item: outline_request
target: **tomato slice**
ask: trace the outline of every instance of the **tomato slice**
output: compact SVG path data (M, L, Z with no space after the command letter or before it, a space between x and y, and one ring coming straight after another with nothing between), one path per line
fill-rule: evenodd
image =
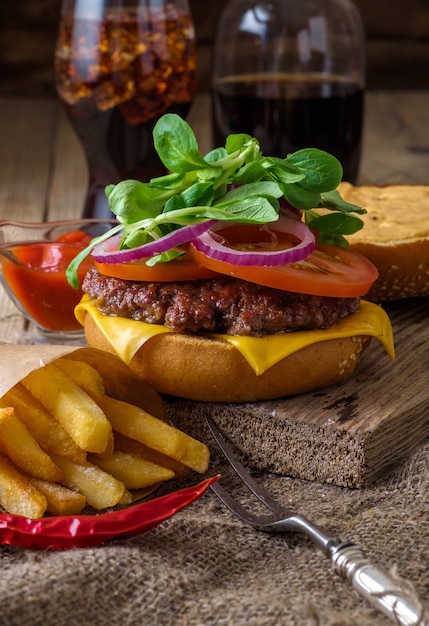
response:
M190 244L186 254L169 262L158 264L152 267L145 265L145 259L128 263L120 263L116 264L95 262L95 266L101 274L128 280L158 282L196 280L214 277L220 274L231 276L265 286L293 292L334 297L360 297L368 291L378 276L378 271L370 261L361 255L344 248L334 246L320 245L305 260L291 264L279 266L249 266L232 264L212 258L197 250ZM218 232L235 248L245 247L258 245L255 236L256 230L254 225L226 225L224 230ZM279 248L289 245L288 238L280 233L278 244ZM263 238L259 230L259 237Z
M378 272L375 266L367 259L361 255L344 248L334 246L320 245L305 260L291 264L271 267L265 266L253 266L235 265L214 259L196 250L191 243L188 253L196 262L216 272L235 277L265 286L293 292L334 297L358 297L366 294L378 276Z
M146 259L125 263L118 263L118 264L94 262L95 267L101 274L126 280L156 282L172 282L210 278L217 276L219 273L197 263L187 253L168 262L150 266L145 264Z

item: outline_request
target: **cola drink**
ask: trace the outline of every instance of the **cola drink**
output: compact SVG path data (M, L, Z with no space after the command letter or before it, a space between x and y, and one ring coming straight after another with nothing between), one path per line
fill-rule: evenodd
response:
M55 75L58 95L84 150L89 170L89 190L83 217L105 217L109 211L104 190L106 185L130 178L147 181L166 172L154 149L152 132L157 120L166 112L173 112L185 117L189 109L196 89L196 58L194 28L190 14L170 5L156 10L112 9L100 16L76 16L65 14L60 21L55 57Z

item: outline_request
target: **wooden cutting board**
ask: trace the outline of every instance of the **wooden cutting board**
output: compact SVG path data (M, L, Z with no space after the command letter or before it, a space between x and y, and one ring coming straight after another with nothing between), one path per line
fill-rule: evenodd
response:
M248 466L291 476L351 487L361 487L372 482L407 455L421 442L429 436L429 297L386 304L385 308L391 319L395 336L396 359L392 362L377 341L373 340L363 356L352 378L340 385L316 392L278 400L238 404L219 404L203 403L175 398L166 398L167 408L176 425L196 436L208 441L209 436L204 423L204 415L209 413L234 445L241 458Z

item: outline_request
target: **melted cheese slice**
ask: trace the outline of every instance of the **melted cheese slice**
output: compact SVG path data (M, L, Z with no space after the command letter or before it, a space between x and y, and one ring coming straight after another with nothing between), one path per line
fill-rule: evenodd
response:
M375 337L381 341L390 357L394 359L394 344L391 323L385 311L379 306L365 301L361 301L360 311L340 321L335 327L321 330L307 330L277 334L261 337L244 337L221 334L207 333L208 337L228 342L237 348L248 362L258 376L275 364L291 354L311 344L337 338L345 338L358 335L365 335ZM162 325L155 325L123 318L103 315L88 296L84 296L82 300L75 309L76 318L83 324L84 314L88 313L122 360L128 364L141 346L158 334L174 332Z

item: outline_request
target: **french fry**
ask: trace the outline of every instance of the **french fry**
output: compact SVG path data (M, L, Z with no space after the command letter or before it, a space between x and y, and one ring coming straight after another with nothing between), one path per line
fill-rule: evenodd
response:
M95 399L104 395L105 391L103 379L96 369L88 363L76 361L64 358L59 358L55 360L55 365L58 367L68 376L92 398Z
M158 483L142 489L132 491L132 502L135 502L141 499L146 497L158 489L161 483Z
M81 464L77 464L61 457L54 456L53 458L63 472L64 478L60 483L71 489L73 489L84 495L89 505L96 509L102 509L111 507L124 502L123 498L127 495L124 484L97 466L87 461ZM127 501L128 497L124 499Z
M26 476L28 482L32 484L38 491L44 495L47 501L47 512L53 515L79 515L86 505L86 500L85 496L74 490L69 489L60 484L46 481L29 476Z
M204 474L208 466L209 454L207 446L168 424L166 412L162 400L151 387L142 384L112 355L81 349L33 371L0 398L0 503L8 512L38 519L47 512L53 515L79 515L87 505L98 510L130 504L154 491L162 482L187 475L191 469Z
M44 495L28 482L20 472L7 457L0 455L0 503L11 514L24 516L33 519L41 518L47 510L47 501Z
M163 421L156 418L140 408L122 401L103 396L98 402L113 427L114 431L141 442L150 448L181 462L186 466L200 473L204 473L208 469L209 453L207 446Z
M170 479L174 477L174 472L167 468L157 465L138 456L117 451L114 451L111 456L104 458L97 458L97 455L90 455L89 460L105 471L124 483L125 487L131 490L145 488Z
M103 379L96 369L91 365L83 361L75 361L64 358L55 359L55 365L59 367L64 373L72 379L74 383L84 391L94 400L96 400L104 395L105 391ZM113 431L111 430L106 448L103 452L98 453L104 457L108 457L112 454L114 447L114 442Z
M80 362L84 362L94 367L102 377L107 395L114 398L129 402L142 408L160 419L167 421L168 418L164 402L157 392L149 385L143 381L122 361L115 355L110 353L92 348L81 348L66 355L61 358Z
M109 438L106 449L102 452L101 453L97 453L98 458L106 458L110 457L114 450L114 437L113 430Z
M139 456L158 465L171 469L174 473L176 477L181 478L187 476L189 472L189 468L182 463L157 451L150 448L144 444L119 433L115 431L114 438L114 446L115 450Z
M134 501L134 496L132 492L126 489L125 489L123 494L118 504L121 506L126 506L130 504Z
M62 473L58 466L54 463L50 456L44 452L27 428L19 419L16 415L13 408L0 408L0 448L13 462L16 466L32 476L55 482L62 479Z
M13 406L18 417L38 442L42 449L49 453L54 453L67 458L76 462L83 462L86 458L86 452L80 448L67 432L43 405L19 382L0 399L0 406L6 407Z
M59 368L51 363L43 367L33 371L21 381L24 385L52 414L82 449L89 452L101 453L105 451L108 445L112 430L111 425L99 405L68 376Z

